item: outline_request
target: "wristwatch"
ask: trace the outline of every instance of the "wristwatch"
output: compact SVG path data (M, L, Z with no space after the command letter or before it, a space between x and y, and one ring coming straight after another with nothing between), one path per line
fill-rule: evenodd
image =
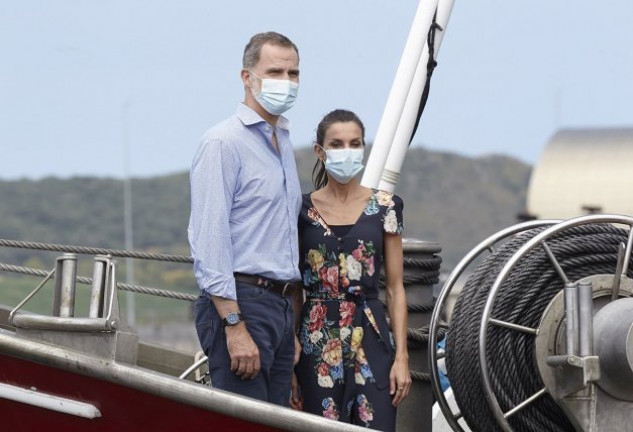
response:
M222 321L224 327L229 326L234 326L241 322L243 318L241 313L230 312Z

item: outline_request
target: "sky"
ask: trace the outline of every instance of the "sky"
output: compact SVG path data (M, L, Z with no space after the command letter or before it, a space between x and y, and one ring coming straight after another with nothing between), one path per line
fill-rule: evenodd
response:
M41 179L49 176L148 177L188 171L201 134L210 126L232 115L245 94L239 76L244 45L257 32L274 30L289 36L300 50L301 85L297 104L286 114L292 124L292 138L296 148L311 145L319 119L333 108L353 109L365 123L368 142L375 136L418 5L418 0L221 1L197 0L24 0L0 2L0 180ZM442 43L426 109L412 145L474 157L501 153L535 165L553 134L561 128L633 127L633 3L627 0L456 0Z

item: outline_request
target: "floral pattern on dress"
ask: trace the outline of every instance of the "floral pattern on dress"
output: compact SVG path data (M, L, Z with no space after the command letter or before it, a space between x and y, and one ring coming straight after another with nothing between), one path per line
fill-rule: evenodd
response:
M303 277L304 284L309 286L320 281L325 292L339 293L339 266L335 252L327 253L326 245L320 244L317 249L312 249L307 253L305 261L308 265L305 269Z
M312 354L314 359L314 367L319 386L325 388L331 388L338 382L343 383L343 372L345 368L353 367L365 383L366 381L373 382L373 377L361 345L363 334L363 327L354 327L353 320L356 310L355 302L342 300L339 306L339 314L340 318L338 322L327 320L327 308L321 300L312 302L308 314L304 316L302 330L300 337L304 354ZM346 341L350 336L352 341Z
M393 199L394 194L384 191L376 191L375 196L377 200L379 205L383 206L392 207L396 204L395 203Z
M324 409L323 412L323 417L333 420L339 420L339 411L333 398L329 397L322 400L322 405Z
M395 208L394 194L384 191L374 190L371 195L364 209L363 214L370 216L380 213L380 206L387 207L387 212L383 215L384 229L387 233L396 234L402 234L404 230L402 222L398 220ZM324 236L329 236L333 235L330 228L314 206L308 209L308 216L312 221L315 226L321 225L324 229Z
M374 382L374 377L370 367L367 361L364 349L361 347L359 347L356 353L354 367L355 384L365 385L368 382Z
M304 324L303 329L307 331L301 338L303 352L315 355L315 370L317 374L319 386L327 388L333 387L335 383L343 378L342 367L354 367L356 372L356 382L373 381L373 375L370 370L360 343L363 332L362 327L352 327L353 319L356 313L356 302L341 300L339 308L339 322L327 321L327 308L323 302L317 301L313 302L308 314L304 316ZM320 282L322 293L337 294L341 292L339 282L345 292L354 295L362 295L362 289L358 284L364 275L373 276L375 272L374 261L375 248L371 241L365 242L359 239L357 247L349 254L339 253L338 260L334 252L328 253L325 244L319 244L317 249L310 249L305 257L306 266L304 276L304 284L308 286ZM380 338L381 336L377 323L369 306L364 301L362 308L369 322ZM342 341L352 334L352 342L350 351L343 354ZM347 362L342 363L343 356Z
M375 193L372 193L364 211L364 215L365 214L370 216L379 213L379 204Z
M364 422L366 427L369 427L370 423L373 419L374 411L372 405L364 394L359 394L357 397L359 419Z
M398 220L395 208L395 203L393 199L394 194L383 191L378 191L373 195L379 206L387 206L387 210L383 217L383 228L385 232L392 234L402 234L404 230L402 222Z
M381 338L381 334L377 323L372 311L366 303L364 306L364 312L369 322L376 332L379 338Z
M359 282L365 274L371 277L375 272L374 257L375 249L371 241L366 243L362 240L358 240L359 246L347 255L340 253L337 258L336 254L333 252L328 253L325 244L319 244L317 249L310 249L306 255L305 263L309 265L305 267L303 278L303 282L307 286L321 282L322 287L324 292L336 293L341 292L341 286L346 292L354 293L354 287L350 288L351 281Z
M324 236L332 235L332 233L330 229L321 216L314 206L308 210L308 217L313 221L312 223L317 226L320 225L324 228Z

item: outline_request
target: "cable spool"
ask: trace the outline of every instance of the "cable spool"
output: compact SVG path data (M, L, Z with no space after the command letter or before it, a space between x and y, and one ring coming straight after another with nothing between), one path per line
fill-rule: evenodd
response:
M437 388L436 353L431 355L432 378L440 406L453 430L463 430L457 421L461 416L473 431L575 431L574 427L565 413L545 390L537 366L534 334L496 325L489 318L529 329L538 329L543 313L554 297L566 286L558 271L563 272L572 281L599 274L615 274L618 258L620 243L629 244L629 231L604 223L578 224L547 237L547 245L561 269L557 270L544 248L534 247L526 251L524 245L557 221L545 221L522 224L491 237L470 253L456 269L459 274L485 250L492 250L468 279L454 307L447 338L446 363L448 374L460 413L454 414ZM431 324L431 338L438 332L438 317L446 297L457 279L451 275L440 296ZM629 250L626 276L633 277L633 265ZM506 418L502 415L524 403L524 407ZM483 352L481 338L482 327L487 333ZM514 260L518 250L521 254L521 260ZM482 378L482 363L486 369L486 376ZM511 257L513 262L509 269L507 265ZM483 313L486 307L490 308L489 313ZM503 280L497 288L501 275ZM499 409L494 411L495 403Z

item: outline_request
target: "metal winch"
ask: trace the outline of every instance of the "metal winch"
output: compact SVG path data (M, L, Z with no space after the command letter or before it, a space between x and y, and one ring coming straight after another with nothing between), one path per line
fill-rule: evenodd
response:
M458 431L633 431L633 261L631 255L633 240L633 217L617 215L588 215L564 221L546 220L525 222L498 232L482 242L459 263L447 280L438 298L431 322L430 340L435 342L442 331L447 330L446 349L429 348L432 384L440 407L451 429ZM441 388L438 361L445 362L454 402L448 400ZM451 300L456 297L454 306L450 312Z

